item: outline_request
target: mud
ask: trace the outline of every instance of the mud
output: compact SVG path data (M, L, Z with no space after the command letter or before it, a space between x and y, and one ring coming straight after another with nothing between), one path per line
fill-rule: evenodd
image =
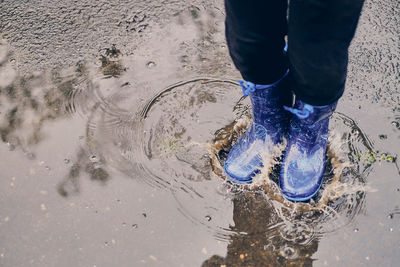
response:
M236 186L227 181L221 166L230 147L251 122L251 108L248 99L243 98L236 81L240 76L231 63L224 39L224 13L222 1L143 1L96 1L30 1L3 1L0 6L0 202L0 266L275 266L279 265L312 266L395 266L399 260L400 220L400 174L398 158L400 153L399 30L399 2L391 0L379 1L366 1L357 33L350 50L350 62L346 91L332 119L325 182L319 194L307 203L292 203L282 198L276 183L279 170L279 156L267 155L265 167L251 186Z

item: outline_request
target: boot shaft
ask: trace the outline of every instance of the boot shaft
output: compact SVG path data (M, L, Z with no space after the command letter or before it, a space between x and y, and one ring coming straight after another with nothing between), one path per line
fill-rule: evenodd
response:
M294 108L289 108L285 107L285 109L293 113L290 123L289 130L289 135L290 139L298 140L306 145L317 144L321 142L326 144L328 137L329 118L333 113L337 106L337 102L324 106L313 106L305 103L300 100L296 100Z

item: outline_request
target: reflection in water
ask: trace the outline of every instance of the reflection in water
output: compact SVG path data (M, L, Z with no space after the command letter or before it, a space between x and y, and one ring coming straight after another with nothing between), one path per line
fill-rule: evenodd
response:
M282 227L283 223L276 211L271 201L267 200L263 194L257 193L246 193L233 198L234 207L233 212L234 225L231 230L238 234L233 234L229 243L226 257L223 257L215 255L204 262L202 266L287 266L291 265L298 266L311 266L313 261L312 256L317 250L318 246L318 237L314 236L312 230L300 221L291 225L289 230Z
M67 118L77 112L83 115L90 111L99 101L102 97L89 78L89 72L84 62L79 62L74 69L60 70L55 69L50 72L41 72L20 76L15 72L8 61L9 53L6 51L0 61L0 73L10 79L3 79L0 85L0 111L2 115L0 119L0 134L2 141L8 144L10 150L21 149L29 159L35 159L35 154L29 150L44 140L45 134L43 130L47 123ZM109 173L101 166L104 160L93 157L86 148L80 148L65 180L61 183L58 191L62 196L66 196L70 193L79 193L79 177L83 171L88 174L92 180L104 182L109 179ZM109 62L113 62L119 55L119 50L114 47L107 49L102 59L106 58ZM101 68L104 72L104 68L113 69L106 64L102 64ZM114 68L112 74L117 75ZM67 158L65 164L70 162Z

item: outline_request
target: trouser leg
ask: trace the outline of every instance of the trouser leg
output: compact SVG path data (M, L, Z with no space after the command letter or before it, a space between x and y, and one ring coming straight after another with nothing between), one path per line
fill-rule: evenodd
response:
M346 79L348 59L348 48L354 35L364 0L291 0L289 8L288 39L288 51L291 73L293 80L292 88L297 97L301 100L312 105L325 105L330 104L337 100L342 96Z
M287 0L254 0L250 1L240 0L225 0L226 16L226 37L231 57L237 69L241 72L243 79L258 84L270 84L281 78L285 73L288 67L287 58L283 53L283 49L285 45L284 37L287 33Z

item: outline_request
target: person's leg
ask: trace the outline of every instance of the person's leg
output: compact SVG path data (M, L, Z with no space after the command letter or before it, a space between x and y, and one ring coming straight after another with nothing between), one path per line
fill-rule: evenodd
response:
M364 0L291 0L289 8L288 39L288 53L291 73L294 82L291 87L297 98L309 104L318 106L330 104L338 100L343 94L347 71L348 57L348 48L354 35Z
M246 81L240 81L245 96L249 95L252 104L254 121L243 137L233 146L227 157L224 167L229 179L234 182L241 183L250 183L254 175L263 164L261 154L265 152L274 144L281 142L284 135L286 134L289 116L283 108L284 103L290 102L291 98L289 87L287 59L283 52L285 44L284 37L287 31L287 23L286 19L287 9L287 2L279 0L272 1L260 0L256 1L226 0L226 37L230 53L234 63Z
M364 0L337 0L333 1L321 0L291 0L289 10L288 50L290 63L290 69L293 80L292 88L296 96L295 107L286 109L293 113L288 130L288 145L284 156L281 170L280 185L283 195L291 201L306 201L317 193L322 183L325 162L325 158L328 136L329 119L336 107L337 101L343 94L347 71L348 57L348 48L355 32L362 6Z
M230 54L235 65L242 75L243 79L258 84L270 84L281 78L286 72L288 67L286 57L283 52L285 44L284 37L287 33L287 1L283 0L266 1L266 0L249 1L237 0L225 0L226 18L225 24L226 38Z

